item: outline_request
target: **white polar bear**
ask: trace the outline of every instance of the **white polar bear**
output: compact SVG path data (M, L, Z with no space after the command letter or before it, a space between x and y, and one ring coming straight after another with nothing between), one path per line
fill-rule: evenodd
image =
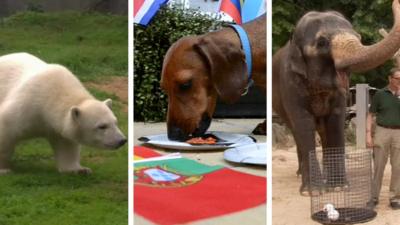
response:
M111 110L111 100L98 101L87 91L76 77L67 69L61 65L49 64L32 55L25 53L16 53L0 57L0 174L10 173L10 159L14 151L15 145L22 139L41 137L48 139L54 151L58 169L61 172L90 173L91 169L80 166L80 144L109 149L115 149L125 144L126 139L117 126L117 120Z

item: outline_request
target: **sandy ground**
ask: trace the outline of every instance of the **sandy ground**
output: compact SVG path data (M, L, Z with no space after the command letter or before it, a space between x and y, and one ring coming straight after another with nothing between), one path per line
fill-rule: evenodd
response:
M308 197L300 196L299 191L301 180L301 178L296 176L296 171L298 166L295 146L289 148L273 148L272 159L272 173L273 175L272 180L273 188L272 201L273 205L272 209L273 219L273 225L313 225L320 224L310 219L310 198ZM400 224L400 210L392 210L389 206L389 191L390 165L386 166L384 181L380 197L380 202L376 209L378 216L371 221L363 224L368 225L396 225Z
M262 225L266 225L266 203L259 206L242 211L208 219L193 222L188 224L195 225ZM263 166L254 166L242 164L229 163L223 159L223 151L188 151L182 150L181 153L184 157L199 161L202 163L209 165L222 165L242 172L260 176L266 176L266 168ZM266 136L251 135L251 132L257 124L262 122L262 119L214 119L209 130L218 131L225 131L250 135L256 138L258 142L266 142ZM166 123L139 123L135 122L134 127L134 145L141 145L142 143L136 139L142 136L166 133ZM152 225L153 223L135 214L134 221L134 225ZM155 149L162 154L171 153L171 150L158 149L154 147L150 147Z

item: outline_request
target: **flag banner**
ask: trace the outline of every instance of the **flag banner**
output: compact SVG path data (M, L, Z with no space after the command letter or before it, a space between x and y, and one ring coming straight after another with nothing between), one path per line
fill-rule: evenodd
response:
M160 7L168 2L168 0L134 0L134 23L137 23L142 25L147 26L160 8Z
M229 15L237 24L242 24L241 10L242 8L243 1L241 0L221 0L220 5L219 11L222 11Z
M188 223L197 220L210 218L236 212L258 206L266 202L266 178L239 172L220 166L210 166L202 164L196 161L184 158L178 158L159 161L136 162L134 166L134 209L135 213L157 224L164 225L168 225ZM159 156L159 154L148 148L142 147L135 147L135 156L144 158L149 157Z
M149 148L141 146L135 146L134 149L134 157L137 158L148 158L161 156L162 155L153 150Z
M245 23L250 21L253 20L266 12L266 1L264 0L245 0L241 12L242 22Z

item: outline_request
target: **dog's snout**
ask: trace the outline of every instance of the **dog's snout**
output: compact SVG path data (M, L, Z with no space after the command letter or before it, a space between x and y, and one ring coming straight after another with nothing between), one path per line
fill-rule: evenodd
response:
M188 134L187 134L180 128L172 125L168 125L168 139L173 140L180 141L184 141L188 139Z
M205 113L206 114L203 114L202 118L197 128L196 129L193 134L195 136L203 136L205 132L206 132L209 127L211 123L211 117L209 116Z

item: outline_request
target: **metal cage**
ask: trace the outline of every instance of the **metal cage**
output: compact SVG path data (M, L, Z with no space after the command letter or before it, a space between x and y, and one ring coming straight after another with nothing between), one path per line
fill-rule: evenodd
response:
M376 216L376 212L367 204L371 200L372 176L372 152L368 149L356 149L346 150L343 148L326 148L313 151L309 153L310 173L311 214L312 219L323 224L352 224L366 222L371 220Z

